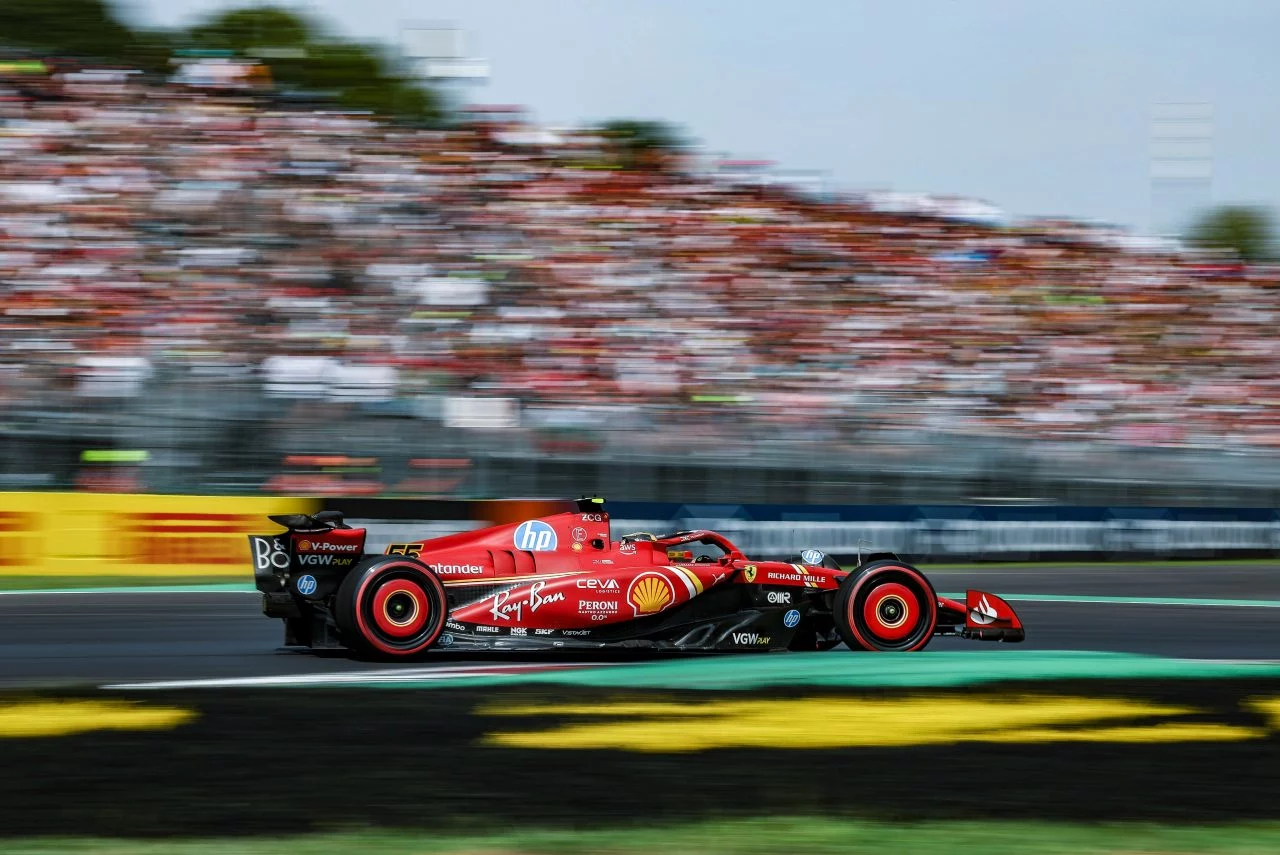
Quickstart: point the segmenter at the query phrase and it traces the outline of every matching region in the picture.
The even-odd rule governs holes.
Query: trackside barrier
[[[918,561],[1048,560],[1154,560],[1172,558],[1270,557],[1280,555],[1280,512],[1271,508],[1247,508],[1016,506],[693,505],[609,501],[614,536],[635,531],[663,532],[703,528],[723,532],[751,556],[789,558],[808,548],[819,549],[842,560],[853,559],[860,550],[890,550]],[[370,547],[385,542],[449,533],[496,522],[509,522],[555,511],[554,502],[470,501],[325,500],[326,507],[343,510],[351,521],[370,528]]]
[[[1271,508],[1132,508],[1021,506],[807,506],[743,505],[739,506],[635,505],[620,503],[612,509],[615,528],[707,528],[722,531],[749,554],[773,557],[798,555],[800,550],[814,548],[843,559],[854,557],[860,549],[891,550],[918,560],[1082,560],[1246,557],[1280,555],[1280,513]]]
[[[246,574],[250,564],[244,535],[270,529],[266,514],[317,512],[320,501],[300,498],[226,497],[76,493],[0,493],[0,575],[62,577],[85,576],[181,576],[202,577]]]
[[[789,558],[813,547],[847,562],[861,550],[891,550],[917,561],[1047,560],[1152,560],[1170,558],[1274,557],[1280,554],[1280,511],[1268,508],[1114,508],[1090,507],[693,505],[609,502],[614,536],[635,531],[665,532],[706,528],[724,532],[751,556]],[[440,501],[58,493],[0,493],[0,576],[233,576],[248,572],[249,560],[244,535],[270,530],[267,514],[315,512],[324,508],[342,509],[350,523],[369,527],[368,549],[379,553],[389,543],[437,536],[496,523],[511,523],[563,510],[563,504],[552,500]]]

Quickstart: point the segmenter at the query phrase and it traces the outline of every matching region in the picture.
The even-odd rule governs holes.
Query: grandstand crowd
[[[354,401],[432,398],[509,399],[521,423],[643,425],[648,439],[727,426],[748,436],[853,436],[875,429],[944,431],[1131,444],[1209,446],[1280,445],[1280,271],[1172,248],[1109,241],[1069,224],[996,225],[936,213],[887,212],[857,197],[829,199],[722,177],[679,155],[641,169],[619,169],[609,141],[588,130],[554,132],[522,124],[518,114],[483,110],[448,132],[381,124],[372,118],[142,83],[125,76],[52,82],[37,94],[11,89],[0,101],[0,400],[9,406],[60,390],[89,397],[146,394],[148,377],[163,366],[188,364],[231,379],[256,378],[282,399],[343,393]]]

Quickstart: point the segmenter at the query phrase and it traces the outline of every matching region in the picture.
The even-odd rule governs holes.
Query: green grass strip
[[[398,689],[553,684],[629,689],[715,690],[744,690],[788,686],[843,688],[864,687],[924,687],[971,686],[1005,681],[1270,678],[1280,677],[1280,662],[1178,659],[1133,654],[1083,651],[1038,651],[1006,646],[984,646],[962,651],[929,651],[907,655],[852,654],[847,651],[794,654],[708,654],[615,666],[422,680],[389,681],[351,671],[349,684]]]
[[[1177,826],[1146,824],[1077,824],[1034,822],[951,821],[903,823],[801,817],[722,821],[666,826],[654,825],[600,829],[531,829],[485,834],[369,831],[268,838],[239,838],[190,841],[172,840],[48,839],[4,841],[4,851],[10,855],[162,855],[349,855],[475,855],[479,853],[520,853],[524,855],[609,852],[613,855],[646,855],[659,851],[667,855],[771,855],[775,853],[895,855],[905,852],[944,852],[948,855],[989,855],[993,852],[1016,852],[1020,855],[1132,855],[1139,852],[1166,855],[1259,855],[1280,851],[1280,823]]]

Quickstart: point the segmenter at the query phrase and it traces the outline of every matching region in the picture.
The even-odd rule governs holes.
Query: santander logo
[[[976,608],[970,609],[970,617],[976,624],[983,625],[988,625],[994,622],[998,618],[998,614],[996,610],[990,603],[984,594],[980,600]]]

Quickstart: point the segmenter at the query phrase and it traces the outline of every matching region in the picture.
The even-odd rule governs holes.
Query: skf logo
[[[627,600],[632,606],[636,616],[655,614],[670,606],[675,601],[675,590],[670,581],[657,572],[645,572],[632,581],[627,593]]]
[[[732,636],[733,643],[740,646],[765,646],[769,644],[771,640],[769,636],[763,636],[755,632],[734,632]]]
[[[767,595],[767,601],[772,604],[791,604],[791,592],[769,592]]]
[[[557,547],[557,538],[556,533],[550,525],[540,520],[531,520],[524,522],[517,527],[514,533],[514,542],[515,548],[526,551],[537,552],[554,551]]]
[[[747,583],[754,583],[757,575],[757,565],[747,565],[744,569],[744,577]]]

